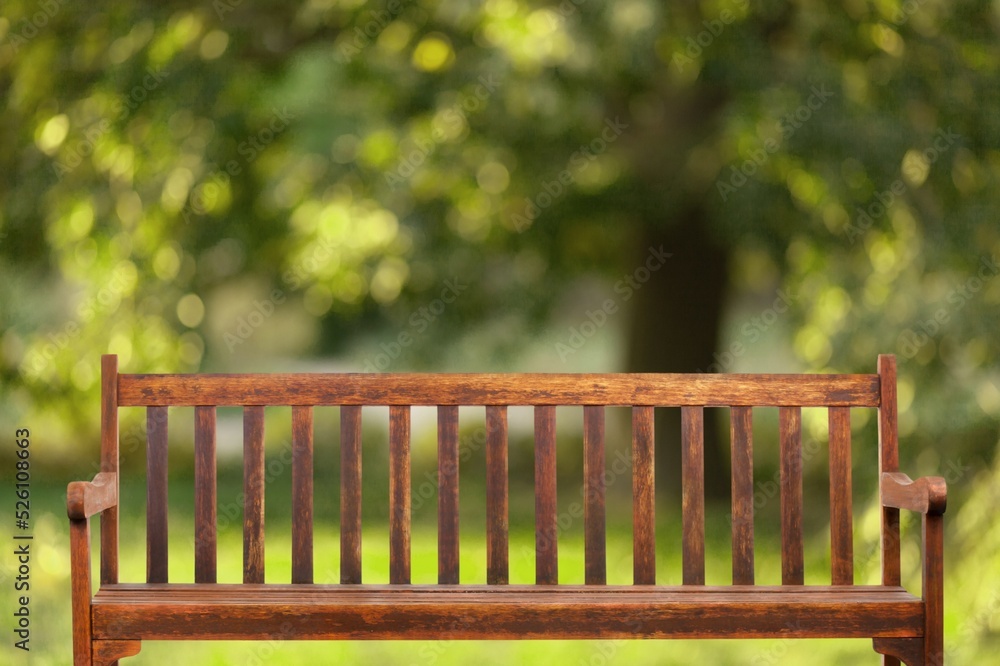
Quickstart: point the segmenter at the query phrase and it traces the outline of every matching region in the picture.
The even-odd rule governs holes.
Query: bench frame
[[[483,374],[119,375],[116,355],[102,356],[101,470],[92,481],[70,483],[66,497],[70,526],[74,665],[104,666],[140,652],[141,640],[403,638],[407,639],[869,637],[885,665],[936,666],[943,664],[943,520],[947,488],[940,476],[911,480],[899,471],[895,357],[879,355],[877,375]],[[360,456],[361,405],[390,405],[390,585],[361,585]],[[263,585],[264,406],[292,406],[293,452],[293,561],[291,585]],[[832,586],[803,586],[801,409],[804,405],[830,408]],[[312,406],[341,405],[341,585],[313,585],[312,538]],[[439,524],[439,585],[410,585],[410,448],[410,405],[438,406]],[[458,585],[458,405],[486,406],[487,526],[487,585]],[[120,584],[118,578],[119,406],[147,406],[148,442],[147,583]],[[850,458],[850,407],[877,407],[880,470],[882,586],[854,586]],[[722,406],[731,408],[733,508],[733,586],[704,585],[704,504],[703,407]],[[244,405],[244,584],[216,584],[215,406]],[[753,535],[752,407],[778,406],[781,446],[782,586],[754,586]],[[167,583],[166,418],[169,405],[195,406],[195,584]],[[634,586],[606,586],[604,411],[604,405],[632,406]],[[683,587],[656,586],[653,417],[655,405],[682,407]],[[536,586],[508,585],[507,405],[535,405]],[[558,585],[555,467],[555,406],[584,405],[584,586]],[[917,512],[923,519],[923,598],[912,597],[900,585],[900,509]],[[91,583],[90,518],[101,516],[100,588],[95,596]],[[286,612],[304,616],[289,630]],[[190,613],[197,613],[201,624],[192,629]]]

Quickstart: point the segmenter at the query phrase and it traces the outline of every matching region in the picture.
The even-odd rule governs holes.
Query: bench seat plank
[[[348,639],[534,639],[615,638],[894,637],[921,636],[924,632],[922,602],[902,589],[873,586],[834,586],[754,587],[752,592],[727,587],[661,587],[561,585],[464,586],[318,585],[180,585],[120,584],[105,586],[95,595],[92,615],[94,638],[165,640],[236,640],[249,638]]]

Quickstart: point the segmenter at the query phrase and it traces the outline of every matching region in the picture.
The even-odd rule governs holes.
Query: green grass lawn
[[[547,664],[598,665],[609,664],[840,664],[879,663],[867,640],[648,641],[607,641],[556,641],[258,642],[146,642],[140,655],[122,663],[158,665],[188,663],[250,666],[260,664],[397,664],[421,666],[457,664]],[[63,487],[36,487],[36,503],[48,509],[35,519],[32,570],[32,648],[30,656],[11,647],[12,639],[4,641],[0,663],[37,666],[70,664],[69,562],[67,522],[62,511]],[[189,583],[194,577],[189,482],[171,485],[170,580]],[[142,493],[133,487],[124,487],[124,506],[138,509],[124,514],[121,527],[121,581],[141,582],[145,574],[145,528]],[[268,509],[266,544],[267,583],[290,582],[291,552],[288,508],[275,497]],[[432,505],[414,511],[412,574],[413,583],[433,583],[436,576],[436,536]],[[462,583],[485,583],[485,539],[481,512],[462,515]],[[388,582],[388,527],[371,519],[363,536],[364,582]],[[339,578],[339,541],[335,523],[319,518],[315,534],[315,581],[334,584]],[[512,583],[532,583],[534,574],[533,537],[530,508],[527,522],[512,519],[510,562]],[[671,514],[663,515],[658,536],[658,582],[665,584],[680,583],[679,527]],[[608,523],[608,583],[625,584],[632,582],[631,527]],[[240,519],[221,520],[219,538],[219,582],[241,581],[242,548]],[[709,517],[707,577],[710,584],[727,584],[730,567],[729,535],[724,521]],[[560,538],[560,578],[563,583],[583,582],[582,525],[573,524]],[[756,565],[760,584],[778,583],[780,564],[778,536],[765,524],[758,525]],[[807,583],[829,583],[828,537],[819,532],[807,546]],[[867,518],[858,525],[858,582],[874,582],[879,560],[863,557],[871,531]],[[239,484],[224,476],[220,480],[220,504],[239,493]],[[957,625],[954,599],[949,599],[949,626]],[[516,508],[531,501],[529,497],[512,497],[512,517]],[[911,578],[916,568],[912,552],[907,553]],[[3,588],[10,591],[9,571],[3,571]],[[482,507],[477,497],[467,504]],[[269,485],[268,493],[284,492]],[[619,512],[631,521],[631,513]]]

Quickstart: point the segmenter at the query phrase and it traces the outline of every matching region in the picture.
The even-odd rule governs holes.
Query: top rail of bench
[[[552,373],[462,374],[432,373],[277,373],[267,374],[118,374],[117,392],[118,406],[278,405],[545,405],[676,406],[757,406],[878,407],[880,403],[879,374],[693,374],[647,373],[582,374]]]

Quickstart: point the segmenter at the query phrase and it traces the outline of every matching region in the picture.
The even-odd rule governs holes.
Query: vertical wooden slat
[[[259,405],[244,406],[244,561],[243,582],[262,584],[264,580],[264,506],[265,466],[264,437],[264,407]]]
[[[292,415],[292,583],[313,583],[313,488],[314,484],[313,445],[313,412],[311,406],[292,406]]]
[[[168,450],[167,425],[168,407],[164,406],[147,407],[147,583],[168,583],[168,521],[167,513],[168,491]]]
[[[638,585],[655,585],[656,580],[655,493],[654,411],[654,406],[633,406],[632,411],[633,534],[633,584]]]
[[[704,524],[705,508],[704,477],[704,408],[700,406],[681,407],[682,445],[682,519],[683,541],[682,564],[684,585],[705,585],[705,528]]]
[[[101,471],[115,473],[116,496],[120,496],[118,478],[119,444],[118,397],[118,362],[117,355],[107,354],[101,357]],[[100,579],[102,584],[113,584],[118,582],[119,509],[117,504],[103,512],[101,519],[101,575]]]
[[[752,443],[752,408],[745,406],[731,406],[732,491],[732,549],[733,585],[754,585],[754,535],[753,512],[753,466]]]
[[[883,473],[898,471],[897,389],[896,360],[894,355],[878,355],[878,372],[880,379],[880,397],[878,429],[879,449],[879,479]],[[899,508],[883,508],[881,531],[882,576],[883,585],[892,586],[900,586],[900,539]]]
[[[486,454],[487,548],[487,583],[493,585],[504,585],[508,583],[508,459],[507,406],[488,405],[486,409],[486,429],[487,433]]]
[[[803,509],[801,427],[801,407],[779,407],[781,533],[782,545],[782,585],[804,585],[804,562],[802,513]]]
[[[195,406],[195,583],[216,583],[217,547],[216,424],[216,406]]]
[[[340,408],[341,482],[340,490],[341,496],[340,518],[341,528],[341,584],[358,584],[362,583],[361,554],[362,537],[361,532],[361,478],[362,474],[361,433],[361,405],[345,405]]]
[[[411,504],[410,487],[410,406],[390,406],[390,584],[410,584],[410,508]]]
[[[438,583],[443,584],[459,584],[459,484],[458,405],[438,406]]]
[[[831,533],[832,569],[832,585],[853,585],[853,538],[850,407],[829,407],[829,458],[830,480]]]
[[[585,529],[585,585],[602,585],[606,583],[606,555],[605,456],[605,407],[586,405],[584,409],[584,470],[585,492],[584,517]]]
[[[534,407],[535,455],[535,523],[536,551],[536,584],[558,584],[558,533],[557,510],[557,457],[555,423],[556,407],[552,405],[543,405]]]

